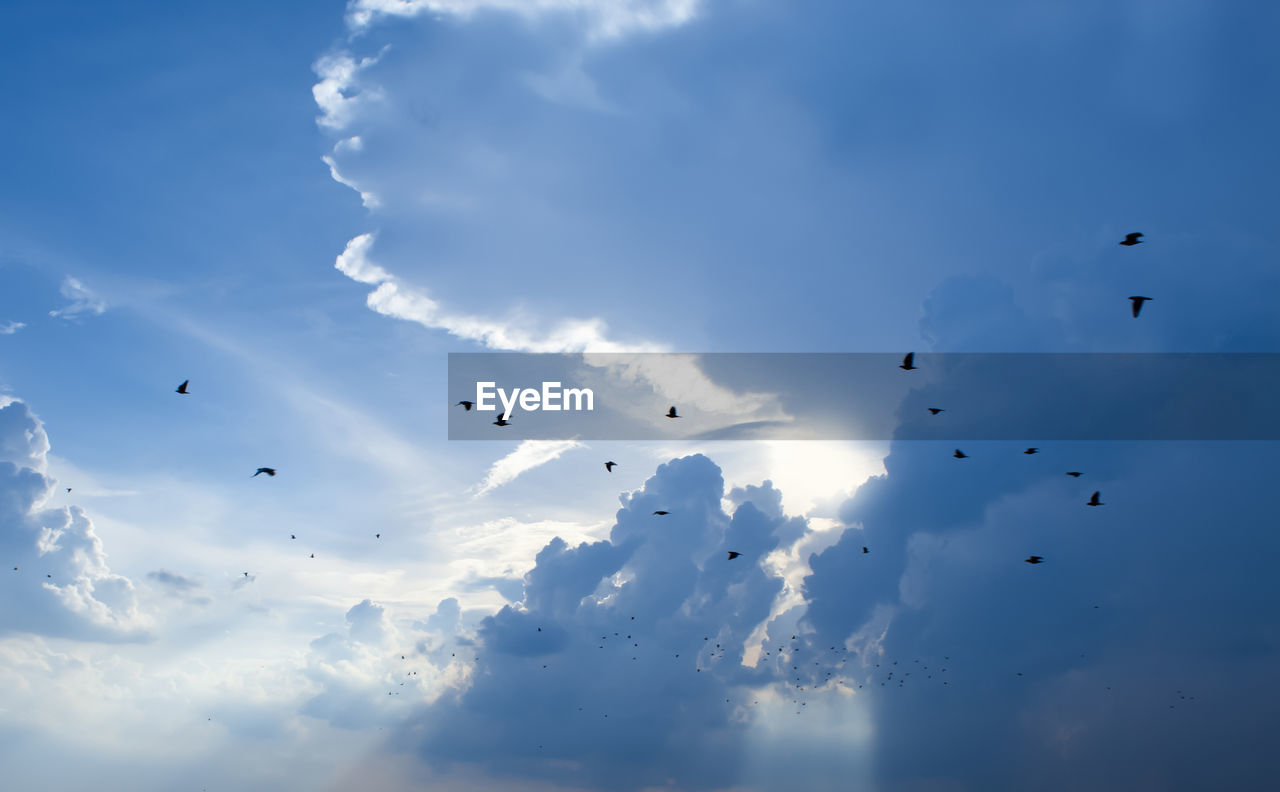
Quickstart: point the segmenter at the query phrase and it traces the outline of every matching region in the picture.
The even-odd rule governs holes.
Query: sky
[[[1238,353],[1280,353],[1276,215],[1280,9],[1234,0],[992,0],[978,5],[757,0],[372,0],[254,3],[8,3],[0,14],[0,444],[0,763],[7,787],[59,790],[851,790],[1274,789],[1280,736],[1280,599],[1274,441],[964,440],[964,460],[948,440],[513,439],[449,440],[470,387],[449,380],[449,353],[920,353]],[[903,426],[925,405],[961,391],[1021,422],[1056,413],[1105,419],[1134,405],[1119,382],[1106,404],[1081,404],[1042,382],[1035,402],[1010,403],[999,382],[944,364],[904,397]],[[710,404],[770,421],[786,416],[764,373],[746,390],[692,357],[679,369],[686,412]],[[1134,318],[1128,296],[1152,297]],[[676,392],[654,384],[654,406]]]

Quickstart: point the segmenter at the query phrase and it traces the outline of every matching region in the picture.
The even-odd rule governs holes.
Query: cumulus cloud
[[[316,123],[333,130],[340,130],[348,126],[358,112],[383,98],[381,91],[375,86],[364,86],[361,81],[361,73],[378,61],[379,56],[371,56],[357,60],[348,53],[334,53],[321,58],[314,64],[313,69],[321,80],[313,86],[313,97],[322,112]]]
[[[516,449],[494,463],[477,491],[477,496],[482,495],[515,479],[522,474],[537,467],[553,461],[569,451],[584,447],[582,443],[574,440],[560,441],[547,441],[525,440],[520,443]]]
[[[64,280],[60,289],[61,295],[70,301],[69,305],[50,311],[50,316],[57,318],[76,319],[86,315],[101,315],[106,309],[106,304],[76,278],[68,276]]]
[[[103,546],[88,515],[78,507],[43,508],[53,493],[54,481],[45,474],[49,441],[41,423],[21,401],[11,401],[0,408],[0,550],[8,560],[1,584],[8,604],[0,620],[0,629],[94,640],[139,640],[147,637],[150,620],[139,611],[132,581],[111,572]]]
[[[478,627],[474,674],[456,694],[443,696],[415,717],[397,739],[429,759],[481,764],[504,774],[592,788],[628,788],[675,783],[685,788],[733,784],[743,754],[754,690],[777,682],[778,667],[744,664],[749,639],[760,633],[784,584],[763,560],[780,545],[779,534],[795,534],[779,507],[779,495],[769,487],[735,493],[741,501],[731,516],[722,510],[724,487],[719,468],[704,456],[690,456],[662,465],[640,490],[625,496],[608,540],[571,545],[556,537],[539,552],[533,569],[525,575],[523,600],[484,619]],[[728,562],[729,548],[743,556]]]

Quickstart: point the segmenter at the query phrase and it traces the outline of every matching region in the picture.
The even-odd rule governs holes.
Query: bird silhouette
[[[612,461],[608,461],[603,464],[608,472],[612,472],[613,467],[614,467],[618,464]]]
[[[67,489],[66,487],[66,492],[69,493],[72,491],[72,488],[68,487]]]
[[[1124,246],[1133,246],[1141,243],[1139,238],[1143,236],[1143,233],[1139,232],[1127,233],[1125,239],[1117,244]]]
[[[1095,491],[1092,495],[1090,499],[1087,503],[1087,505],[1092,506],[1096,506],[1105,505],[1100,500],[1100,491]]]
[[[461,400],[454,406],[463,406],[466,411],[470,411],[474,405],[474,402],[467,400]]]
[[[864,546],[862,546],[861,551],[864,555],[869,553],[869,551],[868,547]]]
[[[310,558],[314,559],[315,558],[315,554],[313,552],[311,555],[310,553]]]
[[[940,408],[927,408],[932,415],[936,415],[946,410]]]
[[[967,455],[959,449],[955,449],[953,455],[954,458],[961,459],[967,458]]]
[[[914,370],[918,367],[913,366],[914,357],[914,353],[910,352],[903,358],[903,362],[898,367],[904,370]]]
[[[670,418],[678,418],[682,417],[678,415],[676,407],[673,404],[669,409],[665,416],[665,417]]]
[[[1036,555],[1030,555],[1025,561],[1026,563],[1033,564],[1039,564],[1043,562],[1043,557]]]
[[[1027,455],[1032,455],[1038,453],[1039,448],[1031,447],[1026,449],[1023,453]]]
[[[655,510],[652,514],[662,516],[667,515],[670,513],[668,511],[660,510]]]
[[[492,424],[502,427],[509,425],[511,423],[501,415],[499,415],[496,420]]]
[[[733,551],[728,551],[728,559],[726,560],[731,560],[740,556],[741,553]]]
[[[375,533],[375,538],[380,539],[381,534],[379,533]]]
[[[1152,300],[1153,298],[1142,296],[1130,296],[1129,298],[1132,302],[1132,315],[1135,319],[1139,316],[1144,302]]]
[[[267,467],[261,467],[250,477],[255,477],[261,474],[266,473],[268,476],[273,477],[276,475],[276,469]]]
[[[184,380],[184,382],[179,385],[175,392],[180,394],[187,395],[189,393],[187,389],[189,384],[189,380]]]
[[[1071,471],[1066,473],[1066,475],[1071,476],[1076,478],[1080,477],[1083,473],[1076,471]]]
[[[291,540],[296,540],[296,535],[292,534],[290,536]]]

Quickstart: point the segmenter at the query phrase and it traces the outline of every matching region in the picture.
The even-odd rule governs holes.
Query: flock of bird
[[[885,658],[883,670],[881,663],[865,664],[870,671],[861,682],[849,682],[858,688],[878,682],[883,688],[895,684],[899,688],[905,687],[913,672],[898,668],[898,661]],[[833,680],[843,686],[848,675],[843,673],[848,655],[858,652],[833,645],[825,653],[821,653],[811,662],[821,670],[824,665],[830,667],[823,676],[817,677],[819,685]],[[773,662],[782,670],[790,663],[792,673],[800,671],[800,654],[804,648],[793,634],[791,645],[780,644],[771,648],[764,646],[756,662]],[[714,643],[714,649],[710,648],[711,636],[703,636],[703,641],[709,648],[705,651],[693,652],[695,658],[694,669],[698,673],[725,658],[725,648],[719,643]],[[632,637],[638,632],[639,625],[631,625],[629,633],[623,629],[613,631],[614,645],[631,644],[630,661],[639,662],[641,657],[641,641]],[[939,665],[932,673],[928,665],[915,658],[912,663],[918,679],[933,680],[936,674],[941,685],[949,685],[949,680],[943,676],[947,671],[947,667]],[[800,714],[807,705],[798,692],[805,690],[805,675],[800,673],[794,673],[788,685],[796,687],[797,697],[791,701],[797,705],[796,713]],[[1144,303],[1153,299],[1145,296],[1130,296],[1132,316],[1137,319]],[[908,353],[898,367],[905,371],[917,371],[914,353]],[[1128,233],[1120,245],[1130,247],[1140,244],[1143,233]],[[1100,491],[1094,491],[1085,505],[1093,507],[1103,506]],[[274,467],[258,467],[251,477],[264,474],[274,478],[278,473]],[[176,393],[190,396],[190,380],[184,380],[176,389]],[[1024,562],[1033,565],[1042,564],[1046,559],[1040,555],[1030,555]],[[663,650],[663,654],[670,654],[673,660],[678,660],[681,654],[673,645]],[[663,417],[670,419],[682,418],[673,404]],[[500,414],[492,424],[501,427],[508,426],[512,422]],[[460,400],[455,404],[470,412],[475,405],[471,400]],[[610,646],[607,630],[597,645],[597,651]],[[943,407],[928,407],[929,414],[936,417],[947,411]],[[603,462],[607,473],[611,473],[619,464],[612,460]],[[957,447],[952,454],[954,458],[963,460],[970,457]],[[740,552],[729,550],[726,561],[731,561],[742,556]],[[657,518],[671,514],[668,510],[660,509],[652,512]],[[1022,453],[1033,456],[1041,450],[1036,447],[1029,447]],[[1084,474],[1079,471],[1069,471],[1065,474],[1078,479]],[[1195,699],[1184,695],[1180,689],[1178,693],[1182,700]],[[871,553],[867,546],[861,546],[861,554]],[[406,676],[414,678],[418,671],[409,671]],[[242,573],[245,579],[253,579],[248,571]],[[546,671],[551,664],[543,663],[541,668]],[[296,534],[290,534],[290,540],[297,540]],[[388,695],[398,695],[398,691],[389,691]],[[381,539],[381,533],[375,533],[375,539]],[[809,681],[810,687],[814,686],[812,676]],[[584,707],[578,706],[578,712],[584,711]],[[608,712],[602,712],[603,717],[608,718]],[[943,661],[951,660],[949,656],[944,656]],[[752,704],[758,704],[760,700],[754,699]],[[536,632],[543,632],[540,625]],[[12,569],[16,572],[20,569],[16,566]],[[725,703],[733,703],[726,697]],[[313,552],[309,558],[316,558]]]

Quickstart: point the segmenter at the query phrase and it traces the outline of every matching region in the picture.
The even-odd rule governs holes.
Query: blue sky
[[[0,12],[0,145],[0,570],[0,763],[14,788],[87,789],[849,789],[893,790],[1270,788],[1280,713],[1270,689],[1279,652],[1271,443],[1126,443],[970,443],[961,462],[940,442],[448,442],[448,352],[1276,352],[1280,333],[1274,187],[1278,171],[1276,10],[1245,2],[834,3],[761,0],[355,0],[350,3],[12,3]],[[1134,321],[1127,297],[1154,297]],[[1130,230],[1147,235],[1132,249],[1115,244]]]

